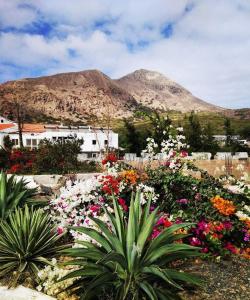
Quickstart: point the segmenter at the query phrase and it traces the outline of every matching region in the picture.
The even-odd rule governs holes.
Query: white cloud
[[[15,16],[18,20],[15,26],[19,28],[35,21],[40,22],[44,21],[53,23],[53,33],[47,36],[40,34],[4,32],[0,34],[0,80],[4,80],[24,76],[29,76],[37,70],[41,70],[42,74],[49,74],[58,72],[75,71],[93,68],[99,69],[115,78],[140,68],[146,68],[162,72],[168,77],[180,83],[198,97],[216,104],[228,107],[250,107],[250,93],[248,89],[250,81],[250,69],[248,65],[250,58],[250,3],[246,0],[178,0],[174,1],[166,0],[140,0],[136,1],[94,0],[89,1],[81,0],[49,0],[21,1],[27,3],[32,3],[34,9],[24,6],[18,8],[19,1],[0,0],[0,7],[4,5],[5,11],[0,18],[0,24],[11,26],[7,16]],[[164,25],[170,23],[173,27],[173,35],[165,39],[161,32]],[[149,43],[145,48],[136,44],[142,41]],[[192,5],[192,9],[187,12],[185,9],[187,5]],[[134,44],[133,51],[128,47]],[[25,20],[25,13],[30,13]],[[71,56],[69,50],[74,50]],[[21,73],[17,75],[19,68]]]
[[[21,27],[31,23],[31,22],[35,21],[37,16],[35,11],[26,6],[23,5],[27,3],[27,1],[17,0],[0,0],[0,28],[3,27],[8,27],[21,28]]]

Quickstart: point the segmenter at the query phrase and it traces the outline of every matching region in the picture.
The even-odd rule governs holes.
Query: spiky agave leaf
[[[150,213],[150,200],[144,209],[143,209],[140,203],[140,193],[138,192],[131,200],[128,220],[126,220],[116,198],[113,195],[114,212],[114,216],[107,212],[111,225],[111,229],[103,222],[95,218],[91,219],[96,223],[97,229],[92,229],[77,227],[72,229],[85,234],[98,243],[94,244],[87,242],[83,243],[84,248],[67,249],[62,252],[75,258],[74,260],[67,262],[67,265],[78,265],[80,269],[69,274],[61,280],[68,278],[78,278],[72,286],[80,291],[82,299],[98,299],[98,296],[103,294],[104,290],[116,292],[116,300],[135,299],[180,299],[176,291],[182,289],[181,282],[197,285],[201,283],[195,276],[169,269],[167,265],[168,261],[178,258],[184,259],[186,257],[200,255],[198,248],[183,244],[173,242],[187,235],[181,234],[175,232],[192,224],[182,224],[174,225],[166,229],[154,240],[150,238],[154,227],[158,219],[157,215],[158,209]]]
[[[37,190],[36,188],[32,189],[27,188],[27,183],[23,178],[18,181],[16,179],[15,175],[12,175],[8,177],[7,174],[2,171],[0,175],[0,218],[2,219],[6,219],[11,212],[17,207],[19,207],[23,206],[26,202],[30,202],[32,197],[36,194]]]
[[[9,215],[9,219],[0,221],[0,277],[5,276],[13,272],[19,275],[26,271],[31,273],[35,276],[40,266],[49,263],[48,259],[67,246],[58,246],[57,242],[61,237],[56,232],[56,228],[52,223],[49,216],[42,209],[36,210],[25,205],[25,207],[17,209]]]

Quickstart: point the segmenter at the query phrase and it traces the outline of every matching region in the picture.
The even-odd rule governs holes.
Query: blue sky
[[[113,78],[117,78],[140,68],[158,71],[185,87],[198,97],[215,104],[230,108],[250,107],[250,0],[107,0],[0,0],[0,82],[19,78],[46,75],[62,72],[77,71],[88,69],[99,69]]]

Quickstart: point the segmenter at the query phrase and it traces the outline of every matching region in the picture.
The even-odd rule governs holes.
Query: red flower
[[[126,204],[125,200],[123,198],[119,198],[118,201],[119,203],[122,207],[124,211],[128,211],[128,206]]]
[[[23,158],[23,153],[19,150],[13,150],[10,156],[10,160],[13,161],[19,160]]]
[[[172,226],[173,223],[168,220],[169,219],[164,219],[163,222],[163,224],[165,228],[168,227]]]
[[[22,165],[20,164],[16,164],[10,167],[12,168],[9,169],[9,173],[13,174],[14,173],[20,172],[22,169]]]
[[[110,153],[102,160],[102,164],[104,165],[108,163],[109,161],[111,164],[111,165],[115,163],[118,160],[115,154],[116,153]]]
[[[90,209],[92,212],[92,213],[99,212],[100,208],[100,206],[98,205],[92,205],[91,204]]]
[[[236,254],[238,253],[238,249],[232,244],[233,243],[227,242],[224,247],[226,249],[231,252],[231,253]]]
[[[114,176],[108,175],[106,176],[104,176],[101,182],[102,182],[103,186],[102,187],[102,191],[107,194],[111,195],[112,194],[119,194],[119,189],[120,179],[115,178]]]

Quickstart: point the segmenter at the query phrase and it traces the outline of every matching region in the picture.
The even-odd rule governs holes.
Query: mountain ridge
[[[28,114],[36,116],[43,115],[48,118],[57,119],[67,119],[75,122],[86,121],[92,118],[103,118],[104,116],[114,118],[132,117],[134,112],[141,109],[156,110],[163,112],[174,110],[182,112],[198,111],[221,112],[226,111],[226,109],[208,103],[196,97],[189,91],[177,83],[158,72],[141,69],[117,79],[111,79],[110,77],[98,70],[88,70],[76,72],[61,73],[48,76],[44,76],[33,78],[26,78],[7,82],[0,84],[0,114],[15,110],[15,103],[18,102],[24,107]]]

